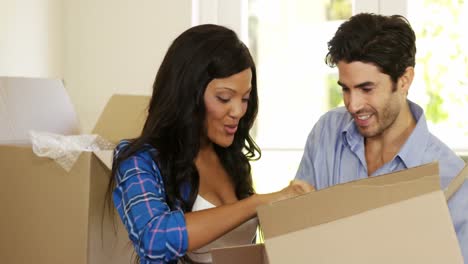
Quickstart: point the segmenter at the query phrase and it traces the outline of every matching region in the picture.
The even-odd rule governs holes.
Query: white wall
[[[192,0],[193,8],[192,25],[212,23],[225,26],[235,31],[241,40],[247,43],[248,41],[248,0],[207,0]]]
[[[164,0],[140,0],[136,1],[122,0],[84,0],[76,1],[68,0],[64,7],[64,73],[65,84],[78,112],[83,131],[87,133],[91,131],[98,117],[109,97],[114,93],[137,94],[151,94],[151,87],[157,70],[168,47],[174,38],[191,25],[191,0],[170,1]]]
[[[113,93],[138,94],[151,94],[151,87],[157,70],[168,47],[174,38],[191,25],[192,1],[188,0],[169,1],[165,0],[140,0],[136,1],[124,0],[0,0],[0,76],[46,77],[63,79],[67,90],[75,106],[84,133],[90,133],[107,100]]]
[[[0,0],[0,76],[13,76],[42,77],[61,78],[63,74],[62,31],[62,0]]]

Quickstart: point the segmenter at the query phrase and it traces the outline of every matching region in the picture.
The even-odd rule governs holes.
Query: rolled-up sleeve
[[[143,263],[163,263],[175,261],[186,253],[188,245],[188,240],[185,220],[183,210],[171,210],[166,202],[163,180],[160,174],[159,170],[149,154],[145,155],[140,153],[127,159],[120,164],[115,176],[117,184],[113,194],[113,198],[114,204],[129,234],[130,239],[134,246]]]

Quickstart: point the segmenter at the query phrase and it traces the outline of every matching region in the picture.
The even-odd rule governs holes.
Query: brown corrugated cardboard
[[[466,167],[450,182],[449,186],[445,189],[444,193],[446,197],[447,202],[463,184],[468,177],[468,166],[464,166]]]
[[[126,232],[119,219],[113,219],[107,214],[103,215],[104,197],[110,175],[109,162],[102,162],[96,154],[87,152],[82,153],[70,172],[67,172],[51,159],[34,156],[30,146],[19,146],[5,143],[10,141],[6,139],[0,147],[0,176],[3,187],[0,193],[1,208],[0,229],[0,254],[2,263],[54,263],[83,264],[130,263],[133,250]],[[150,97],[116,95],[111,98],[96,126],[95,132],[115,143],[118,139],[135,137],[139,135],[145,116],[145,108]],[[53,123],[49,118],[63,111],[67,113],[71,109],[61,109],[61,103],[56,104],[56,100],[68,100],[68,98],[56,98],[48,100],[47,93],[55,93],[50,82],[46,80],[37,79],[30,85],[32,89],[37,89],[42,96],[40,100],[46,100],[54,114],[44,111],[39,115],[35,115],[31,128],[26,124],[15,128],[20,130],[21,137],[16,137],[14,142],[27,141],[24,137],[30,128],[40,129],[33,124],[44,122]],[[42,131],[67,134],[76,131],[75,122],[65,122],[60,125],[54,125],[51,130],[43,126]],[[26,113],[33,112],[41,105],[32,99],[15,101]],[[10,97],[0,89],[1,101],[8,102]],[[25,89],[23,95],[26,98],[35,93],[30,93]],[[107,156],[99,155],[102,159],[110,159],[108,151]],[[7,117],[14,120],[15,115]],[[27,105],[21,104],[28,101]],[[20,114],[26,116],[25,112]]]
[[[290,199],[259,207],[257,211],[265,239],[265,249],[270,263],[325,263],[463,263],[463,261],[444,195],[440,188],[437,163],[422,166],[398,172],[339,185]],[[244,254],[237,254],[238,263],[243,262]],[[234,253],[235,249],[230,249],[231,258]]]
[[[220,264],[240,264],[238,263],[247,264],[269,264],[268,259],[266,255],[265,249],[263,244],[258,244],[254,245],[250,245],[231,247],[222,248],[218,249],[214,249],[211,251],[212,257],[212,262]]]

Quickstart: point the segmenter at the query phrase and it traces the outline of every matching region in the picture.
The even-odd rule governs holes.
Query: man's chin
[[[379,131],[372,129],[368,127],[364,128],[358,127],[359,133],[365,138],[372,138],[377,136],[380,135]]]

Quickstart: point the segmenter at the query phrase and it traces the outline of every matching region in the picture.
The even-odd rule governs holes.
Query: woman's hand
[[[301,180],[292,180],[288,186],[277,192],[266,194],[259,195],[262,199],[262,204],[266,203],[270,203],[294,197],[303,194],[316,190],[313,186],[306,182]]]
[[[289,185],[277,193],[278,195],[276,201],[277,201],[294,197],[303,194],[313,191],[315,191],[315,189],[313,186],[306,182],[301,180],[292,180]]]
[[[289,186],[288,186],[282,190],[284,190],[292,188],[296,194],[304,194],[315,190],[314,186],[313,186],[307,182],[302,180],[294,179],[296,180],[291,180]]]

